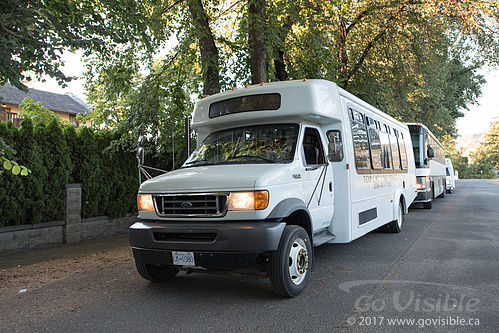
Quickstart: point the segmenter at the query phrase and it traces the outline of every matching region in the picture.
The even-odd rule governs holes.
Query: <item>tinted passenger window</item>
[[[378,130],[375,129],[370,127],[369,130],[369,135],[371,151],[372,164],[374,169],[382,169],[383,165],[382,164],[382,150],[380,138]]]
[[[281,104],[281,98],[280,94],[273,93],[275,94],[264,94],[243,96],[220,101],[210,104],[209,111],[209,117],[213,118],[229,114],[252,111],[275,110],[279,109]]]
[[[400,137],[398,139],[399,146],[400,152],[400,156],[402,164],[402,169],[405,170],[408,168],[408,164],[407,160],[406,149],[404,140],[403,135],[404,134],[400,133]]]
[[[366,127],[363,123],[356,121],[352,121],[352,133],[354,146],[355,162],[357,169],[371,169],[369,154],[369,149],[367,132]]]
[[[398,170],[402,169],[401,167],[399,150],[397,142],[397,138],[395,135],[391,135],[390,138],[391,148],[393,159],[393,169]]]
[[[388,133],[382,133],[384,132],[380,133],[380,137],[383,155],[383,168],[388,169],[390,169],[392,164],[391,161],[392,156],[391,155],[390,145]],[[385,125],[385,130],[387,129]]]
[[[316,129],[310,128],[306,128],[303,141],[303,151],[305,159],[305,164],[308,165],[325,164],[324,153],[319,133]]]

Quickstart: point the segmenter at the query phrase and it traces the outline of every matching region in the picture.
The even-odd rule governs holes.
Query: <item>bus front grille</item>
[[[159,216],[166,217],[213,217],[222,216],[226,213],[227,197],[228,195],[224,193],[191,193],[187,194],[164,194],[154,195],[156,211]]]

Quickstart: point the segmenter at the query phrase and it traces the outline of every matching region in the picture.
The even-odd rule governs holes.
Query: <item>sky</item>
[[[478,105],[469,105],[469,111],[465,111],[465,116],[457,120],[457,127],[460,137],[487,132],[493,119],[499,116],[499,69],[494,70],[483,70],[479,73],[484,75],[487,82],[482,88],[482,95],[478,99]],[[61,70],[68,76],[75,76],[79,78],[68,83],[68,87],[63,89],[59,86],[55,80],[45,76],[46,82],[34,81],[27,83],[28,87],[58,93],[63,93],[70,92],[86,102],[83,74],[85,70],[84,64],[81,60],[82,56],[82,52],[71,53],[66,51],[62,57],[65,65]]]

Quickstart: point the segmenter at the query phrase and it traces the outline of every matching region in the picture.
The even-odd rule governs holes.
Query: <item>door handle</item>
[[[329,191],[332,192],[332,185],[333,185],[331,180],[329,183]]]

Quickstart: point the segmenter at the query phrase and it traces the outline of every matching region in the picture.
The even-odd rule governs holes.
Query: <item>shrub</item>
[[[17,151],[16,160],[29,168],[33,172],[25,177],[17,177],[7,172],[0,176],[0,226],[38,223],[62,219],[64,206],[63,187],[65,183],[82,183],[82,217],[90,217],[103,215],[118,217],[135,211],[135,197],[138,187],[138,182],[135,153],[122,149],[108,149],[112,141],[119,139],[119,134],[107,131],[98,131],[84,127],[76,129],[70,126],[64,126],[52,119],[48,124],[42,122],[35,125],[28,117],[21,124],[20,129],[16,128],[9,122],[0,124],[0,135],[8,145]]]

